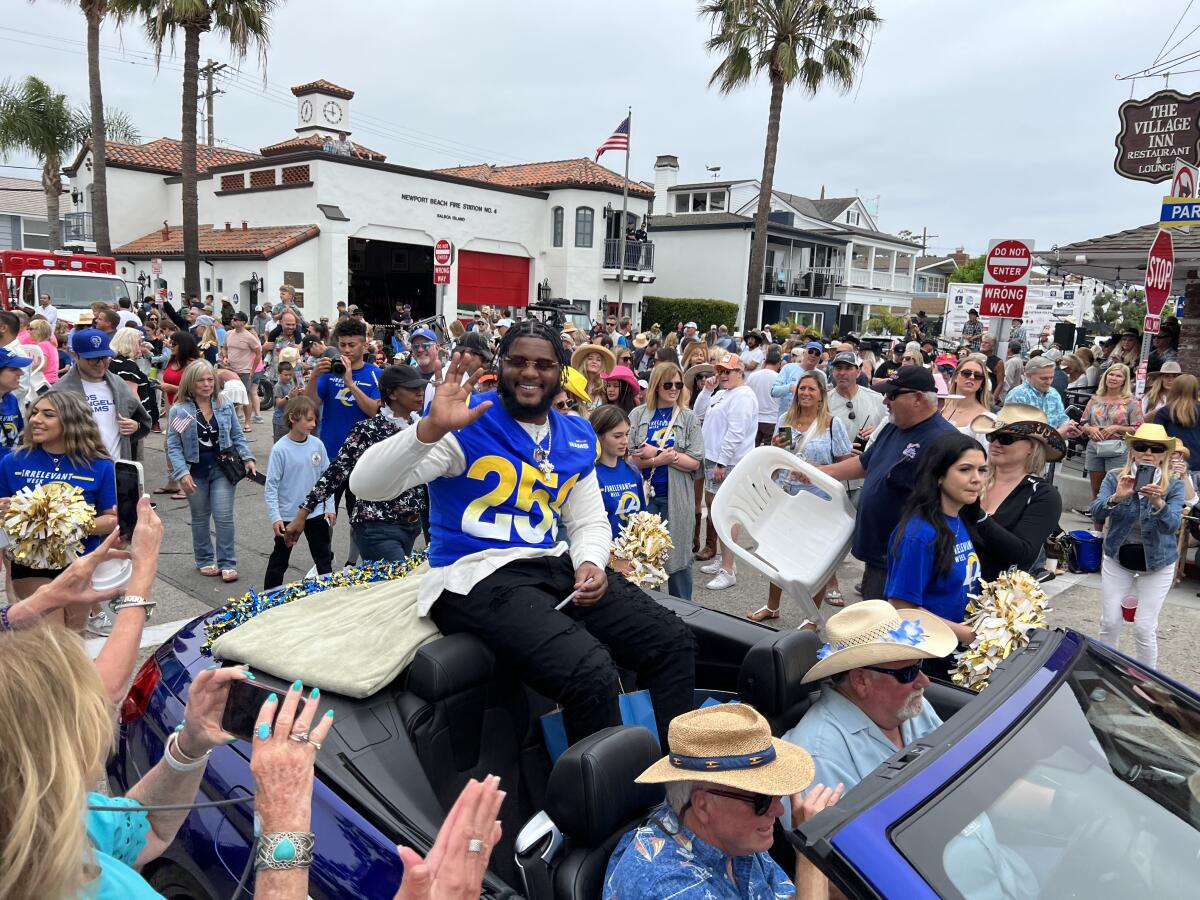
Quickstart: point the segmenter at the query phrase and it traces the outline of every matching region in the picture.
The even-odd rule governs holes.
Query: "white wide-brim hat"
[[[941,618],[925,609],[915,608],[896,609],[885,600],[865,600],[846,607],[826,621],[824,632],[825,644],[817,651],[818,661],[801,680],[807,683],[857,668],[914,659],[945,657],[959,645],[955,634]]]

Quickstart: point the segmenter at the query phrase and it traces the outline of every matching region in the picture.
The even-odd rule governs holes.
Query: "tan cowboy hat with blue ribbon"
[[[816,771],[812,758],[805,749],[771,736],[769,723],[755,710],[747,704],[727,703],[682,713],[670,722],[668,740],[670,752],[637,777],[637,783],[650,784],[684,781],[700,781],[735,788],[762,795],[779,796],[794,794],[808,787]]]
[[[945,657],[957,647],[958,641],[953,632],[941,618],[921,608],[896,609],[885,600],[865,600],[849,606],[829,618],[824,627],[825,644],[817,651],[818,661],[801,680],[804,684],[857,668],[916,659]]]

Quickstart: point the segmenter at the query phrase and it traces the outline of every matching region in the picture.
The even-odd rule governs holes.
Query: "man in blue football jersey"
[[[556,332],[534,319],[510,327],[498,349],[497,391],[472,394],[482,370],[470,370],[460,354],[454,356],[424,418],[417,425],[366,450],[351,476],[351,488],[363,499],[386,500],[417,484],[428,483],[431,508],[430,570],[423,578],[418,599],[419,614],[430,615],[443,633],[469,632],[481,638],[525,683],[561,704],[570,742],[620,721],[618,665],[637,672],[638,687],[650,689],[662,746],[670,720],[693,707],[694,641],[683,621],[607,566],[611,533],[595,471],[596,437],[588,422],[550,408],[563,380]],[[570,545],[558,537],[559,526],[565,527]],[[573,602],[556,609],[570,595]]]

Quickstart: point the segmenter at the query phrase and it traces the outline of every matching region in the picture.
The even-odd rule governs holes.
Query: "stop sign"
[[[449,265],[451,260],[452,247],[451,243],[445,239],[439,239],[435,244],[435,249],[434,253],[435,263],[439,265]]]
[[[1164,229],[1160,229],[1149,251],[1144,284],[1148,315],[1159,316],[1168,297],[1172,292],[1174,261],[1173,240],[1170,232]]]
[[[992,281],[1003,284],[1010,284],[1022,281],[1028,276],[1032,263],[1032,255],[1028,244],[1017,240],[1003,240],[991,248],[985,263],[986,273]]]

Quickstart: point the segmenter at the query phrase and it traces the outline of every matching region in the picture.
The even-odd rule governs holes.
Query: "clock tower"
[[[298,101],[296,132],[303,137],[311,135],[334,135],[339,132],[350,135],[349,101],[353,98],[355,92],[320,78],[320,80],[292,87],[291,91]]]

